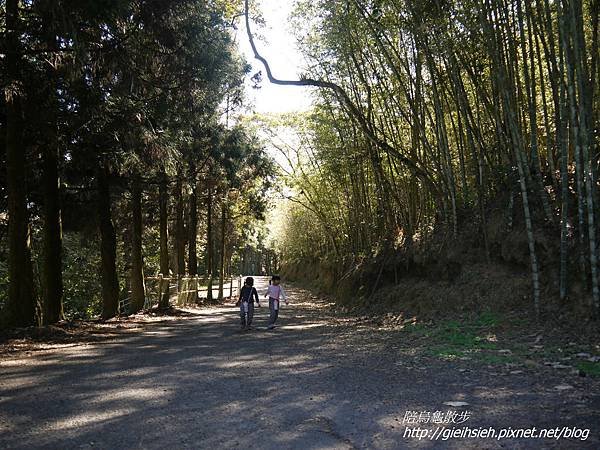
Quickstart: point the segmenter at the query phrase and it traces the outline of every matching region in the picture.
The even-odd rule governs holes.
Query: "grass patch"
[[[600,362],[583,361],[576,363],[576,367],[583,372],[588,375],[594,377],[600,377]]]
[[[488,327],[486,328],[496,327],[500,321],[500,319],[498,315],[494,313],[490,312],[483,312],[480,316],[473,321],[473,325],[480,327]]]
[[[590,348],[567,345],[564,340],[549,339],[540,334],[544,339],[534,339],[536,335],[523,335],[538,328],[526,317],[513,315],[507,316],[491,312],[485,312],[460,319],[438,321],[433,323],[416,323],[407,325],[401,332],[410,335],[413,345],[425,355],[446,360],[467,360],[492,366],[510,365],[538,367],[547,362],[560,362],[579,351],[593,353]],[[591,377],[600,378],[600,362],[568,360],[565,364],[570,364]]]
[[[479,353],[477,359],[477,360],[483,363],[490,365],[502,365],[512,363],[514,363],[519,360],[513,356],[508,355],[504,355],[485,353]]]
[[[429,349],[427,352],[430,356],[438,357],[444,359],[454,359],[461,358],[465,356],[465,352],[462,350],[454,346],[442,345],[438,345]]]
[[[478,316],[460,321],[456,320],[449,320],[433,324],[416,324],[406,327],[404,331],[416,337],[422,337],[429,338],[431,342],[427,344],[426,354],[445,359],[451,359],[466,358],[479,360],[484,359],[488,362],[508,362],[510,357],[499,356],[496,361],[493,355],[489,355],[489,351],[498,350],[498,343],[494,341],[495,337],[494,330],[501,322],[501,318],[496,314],[489,312],[485,312]]]

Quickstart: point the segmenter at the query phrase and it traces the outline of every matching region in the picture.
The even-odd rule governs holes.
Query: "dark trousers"
[[[279,307],[279,300],[278,300],[274,298],[269,298],[269,308],[270,310],[269,325],[274,325],[278,317]],[[277,303],[277,308],[275,308],[275,303]]]
[[[248,302],[247,304],[248,308],[247,317],[247,324],[246,321],[246,313],[244,309],[245,304],[243,301],[240,305],[240,311],[241,325],[246,325],[250,326],[252,322],[254,311],[254,302]]]

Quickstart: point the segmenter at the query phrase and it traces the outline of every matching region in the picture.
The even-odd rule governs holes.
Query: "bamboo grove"
[[[9,0],[0,6],[2,17],[1,73],[4,95],[0,105],[0,132],[3,141],[1,188],[2,293],[0,321],[4,327],[54,323],[63,318],[65,307],[110,318],[118,313],[119,300],[131,296],[129,312],[137,312],[144,306],[144,274],[207,275],[209,281],[233,271],[247,228],[239,225],[263,214],[272,164],[254,133],[232,118],[244,103],[243,82],[250,68],[237,53],[232,31],[235,9],[224,1],[152,0],[89,1]],[[73,306],[74,298],[82,298],[79,310]]]
[[[478,249],[487,261],[499,259],[498,243],[488,237],[493,215],[503,212],[503,228],[524,234],[532,285],[532,306],[538,313],[543,310],[542,287],[556,285],[561,301],[567,301],[572,283],[582,283],[589,294],[588,311],[599,311],[597,238],[598,202],[598,131],[600,127],[598,0],[457,0],[453,1],[347,0],[299,2],[295,12],[296,34],[308,65],[302,79],[285,83],[320,87],[317,109],[295,125],[302,145],[281,150],[301,166],[288,176],[295,193],[282,247],[288,263],[297,262],[317,248],[322,256],[345,268],[394,248],[405,251],[442,235],[444,240],[462,240]],[[561,245],[539,250],[548,239]],[[311,232],[302,236],[298,231],[309,228]]]

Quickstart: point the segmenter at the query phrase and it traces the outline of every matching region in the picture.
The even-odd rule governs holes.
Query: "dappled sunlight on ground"
[[[231,305],[209,308],[191,308],[181,317],[146,324],[137,331],[126,330],[101,342],[83,342],[78,347],[58,348],[4,357],[0,361],[0,447],[5,448],[219,448],[296,449],[355,448],[440,448],[436,443],[405,438],[402,420],[407,410],[425,411],[447,410],[444,401],[467,401],[474,413],[469,426],[564,426],[562,407],[570,409],[568,424],[598,423],[598,407],[587,401],[585,411],[577,407],[582,394],[574,390],[557,394],[551,390],[552,381],[494,376],[486,372],[460,372],[452,362],[427,359],[416,353],[404,333],[379,332],[359,320],[332,315],[330,305],[299,289],[289,286],[290,306],[282,305],[278,329],[265,331],[269,308],[255,309],[255,331],[239,331],[239,309]],[[481,448],[481,442],[447,442],[443,448]],[[267,279],[257,279],[260,294]]]
[[[74,429],[99,422],[104,422],[117,419],[121,417],[129,415],[135,412],[133,409],[113,409],[109,411],[101,411],[97,412],[92,416],[86,412],[84,412],[78,415],[72,416],[67,419],[58,420],[50,423],[44,428],[44,432],[58,431],[59,432]]]
[[[307,323],[295,325],[287,325],[280,327],[283,330],[300,330],[312,328],[323,327],[327,325],[326,322],[316,322],[314,323]]]

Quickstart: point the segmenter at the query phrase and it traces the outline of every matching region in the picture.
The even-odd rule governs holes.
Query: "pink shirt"
[[[285,293],[283,289],[280,285],[269,285],[266,294],[268,297],[277,299],[278,301],[280,298],[286,299]]]

